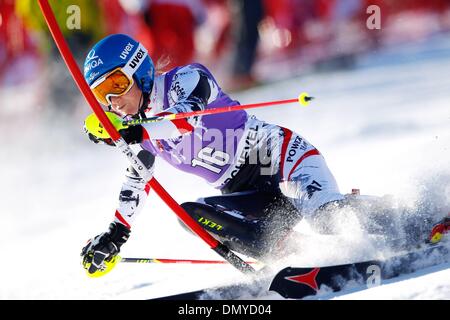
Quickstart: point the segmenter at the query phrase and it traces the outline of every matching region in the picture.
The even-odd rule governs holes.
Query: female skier
[[[286,128],[265,122],[242,110],[225,113],[192,117],[185,119],[150,123],[136,126],[118,127],[120,133],[129,144],[140,144],[142,149],[137,155],[153,173],[155,156],[160,157],[177,169],[202,177],[213,187],[219,189],[222,195],[200,199],[195,202],[182,203],[182,207],[203,227],[234,250],[256,258],[261,258],[276,252],[295,224],[303,217],[312,217],[327,204],[338,202],[343,199],[335,180],[320,152],[302,136]],[[175,68],[166,73],[156,76],[153,63],[145,48],[129,36],[122,34],[114,34],[98,42],[87,55],[84,66],[84,76],[97,100],[111,112],[108,116],[129,119],[144,119],[149,116],[195,111],[240,104],[223,92],[211,73],[204,66],[195,63]],[[143,206],[149,190],[144,182],[130,166],[127,170],[119,198],[119,204],[109,230],[91,239],[82,251],[83,266],[92,274],[104,268],[104,260],[109,261],[118,254],[121,247],[128,239],[133,221]],[[111,139],[88,117],[85,123],[85,129],[91,141],[114,145]]]

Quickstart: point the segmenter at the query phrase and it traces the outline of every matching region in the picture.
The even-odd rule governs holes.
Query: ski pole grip
[[[219,243],[213,250],[221,256],[236,268],[242,272],[248,274],[255,273],[255,269],[235,254],[226,246],[221,243]]]

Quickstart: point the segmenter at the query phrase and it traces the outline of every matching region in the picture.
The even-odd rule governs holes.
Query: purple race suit
[[[153,139],[150,132],[150,139],[141,144],[143,148],[162,158],[177,169],[202,177],[209,183],[214,183],[220,179],[234,161],[238,144],[244,131],[248,116],[244,110],[204,116],[199,119],[193,119],[189,121],[194,127],[182,135],[177,134],[177,129],[172,127],[172,132],[164,139]],[[219,107],[236,105],[240,104],[223,92],[210,72],[203,66],[199,64],[192,64],[186,67],[176,68],[156,79],[150,102],[151,114],[155,114],[155,109],[158,113],[170,110],[178,112],[192,111],[192,105],[185,102],[193,99],[191,95],[197,84],[199,71],[206,79],[212,91],[206,105],[199,107],[199,109],[213,109]],[[173,125],[169,121],[167,125]],[[150,130],[153,125],[149,124]],[[153,110],[152,103],[155,107]]]
[[[148,154],[162,158],[175,168],[201,177],[214,187],[223,190],[230,184],[246,179],[247,173],[243,168],[249,168],[245,163],[256,164],[259,171],[253,171],[252,174],[269,176],[280,174],[280,189],[305,215],[327,202],[342,198],[334,178],[319,151],[300,135],[288,129],[261,121],[247,114],[244,110],[201,116],[196,116],[185,119],[155,122],[142,125],[144,136],[141,146]],[[223,92],[210,72],[201,64],[190,64],[170,71],[156,77],[150,97],[149,107],[145,112],[146,116],[161,115],[210,109],[240,104]],[[119,205],[116,211],[115,220],[130,227],[137,213],[141,210],[149,191],[144,180],[132,174],[132,170],[128,169],[119,199]],[[266,165],[264,172],[259,169],[261,164]],[[154,170],[152,161],[150,171]],[[240,173],[239,178],[234,178]]]

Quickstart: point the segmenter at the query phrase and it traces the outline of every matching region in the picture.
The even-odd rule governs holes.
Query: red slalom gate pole
[[[239,270],[245,273],[253,273],[255,270],[248,264],[231,251],[228,247],[222,244],[197,224],[193,218],[189,216],[186,212],[157,181],[125,141],[107,117],[104,111],[95,98],[78,67],[58,25],[52,10],[47,0],[38,0],[42,12],[55,42],[74,80],[88,103],[105,129],[113,140],[117,148],[127,156],[133,167],[146,182],[188,227],[204,241],[216,252],[220,255],[227,261]]]
[[[301,93],[298,98],[293,99],[281,100],[249,104],[242,105],[228,106],[220,107],[212,109],[208,109],[197,111],[188,112],[149,117],[145,119],[140,119],[124,121],[121,123],[125,126],[130,126],[139,125],[143,124],[168,120],[174,120],[187,118],[193,116],[209,115],[222,113],[231,112],[239,110],[248,109],[258,108],[276,105],[281,105],[294,103],[298,103],[303,106],[307,106],[313,98],[306,93]]]

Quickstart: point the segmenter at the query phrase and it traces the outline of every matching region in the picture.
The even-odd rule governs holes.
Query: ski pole
[[[125,141],[114,127],[97,101],[86,82],[66,42],[58,25],[52,10],[47,0],[38,0],[40,7],[53,38],[74,80],[88,103],[112,139],[119,150],[126,155],[134,169],[138,172],[139,176],[147,181],[147,185],[151,187],[185,224],[217,253],[241,272],[254,274],[255,270],[227,247],[213,237],[196,222],[167,192],[152,175],[152,174],[139,159],[135,153]]]
[[[222,264],[228,264],[228,262],[223,260],[204,260],[182,259],[167,259],[145,258],[127,258],[121,257],[119,262],[130,263],[152,264],[156,263],[169,264]],[[248,261],[245,263],[250,264],[254,264],[258,262]]]
[[[294,103],[298,103],[303,106],[307,106],[314,98],[309,96],[307,93],[303,92],[299,96],[298,98],[285,100],[281,100],[249,104],[232,106],[227,106],[197,111],[179,113],[175,114],[171,114],[159,116],[155,116],[144,119],[140,119],[123,121],[122,124],[125,126],[132,126],[139,125],[147,123],[158,122],[168,120],[174,120],[186,118],[193,116],[207,115],[231,112],[239,110],[248,109],[258,108],[276,105],[281,105]]]

